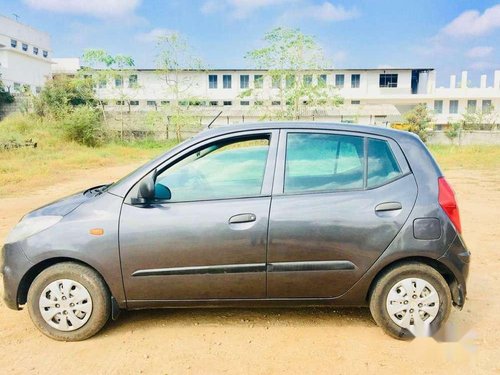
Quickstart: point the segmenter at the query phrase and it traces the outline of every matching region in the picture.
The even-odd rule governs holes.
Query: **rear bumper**
[[[460,309],[464,306],[467,293],[467,288],[466,284],[468,278],[471,254],[460,235],[457,235],[445,254],[437,260],[442,263],[454,274],[454,280],[450,283],[450,287],[454,305]]]
[[[5,244],[2,249],[0,263],[0,271],[3,276],[3,298],[6,305],[8,307],[15,310],[19,310],[18,295],[19,286],[23,277],[33,265],[27,258],[24,252],[18,244],[14,243],[15,244]]]

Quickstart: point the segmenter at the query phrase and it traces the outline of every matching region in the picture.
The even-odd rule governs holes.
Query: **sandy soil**
[[[8,309],[0,301],[0,373],[136,373],[195,374],[245,373],[260,374],[321,373],[338,374],[391,372],[402,373],[500,373],[500,332],[498,328],[500,308],[500,251],[498,244],[500,237],[500,171],[483,171],[458,170],[448,172],[447,176],[458,194],[465,238],[473,254],[468,300],[463,311],[453,310],[448,325],[453,341],[439,344],[432,338],[416,340],[411,343],[397,341],[386,336],[374,323],[367,309],[264,309],[164,310],[124,312],[118,321],[109,323],[102,332],[92,339],[78,343],[53,342],[37,331],[31,323],[27,311],[16,312]],[[24,213],[42,204],[80,189],[108,181],[124,174],[133,166],[87,171],[70,176],[64,183],[42,190],[34,189],[31,195],[20,198],[0,198],[0,241]]]

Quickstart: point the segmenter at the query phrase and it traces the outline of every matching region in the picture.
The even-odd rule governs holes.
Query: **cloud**
[[[135,39],[136,40],[140,42],[149,43],[153,43],[158,42],[158,40],[162,37],[170,35],[176,33],[176,32],[177,31],[168,29],[162,28],[154,28],[148,32],[136,34]]]
[[[493,47],[489,46],[478,46],[468,50],[466,53],[466,56],[472,58],[477,58],[484,57],[490,55],[493,50]]]
[[[116,18],[132,14],[140,4],[142,0],[23,0],[30,7],[34,9],[42,10],[59,13],[81,14],[88,15],[100,18],[109,17]]]
[[[303,19],[310,19],[329,22],[342,21],[356,18],[360,15],[356,8],[347,9],[340,5],[335,5],[328,1],[326,1],[321,4],[301,6],[286,12],[283,16],[284,18]]]
[[[500,4],[499,4],[486,9],[482,14],[477,10],[469,10],[462,13],[443,28],[442,28],[441,33],[454,37],[460,37],[481,36],[487,34],[500,27]]]
[[[289,4],[298,0],[207,0],[202,4],[201,11],[205,14],[209,14],[228,10],[233,18],[239,19],[243,19],[248,17],[256,11],[266,7]]]
[[[486,61],[475,61],[468,66],[471,68],[469,69],[482,71],[490,69],[496,69],[497,67],[496,65],[490,62]]]

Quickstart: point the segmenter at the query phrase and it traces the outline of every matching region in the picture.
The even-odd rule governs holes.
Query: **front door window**
[[[171,195],[171,202],[223,199],[257,196],[261,193],[269,147],[269,138],[247,138],[212,144],[194,152],[159,174],[156,180],[156,188],[157,194],[161,194],[165,187],[169,188]]]

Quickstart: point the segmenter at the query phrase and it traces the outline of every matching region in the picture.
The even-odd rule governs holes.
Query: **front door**
[[[196,146],[160,167],[156,182],[156,189],[160,196],[170,189],[171,195],[170,200],[146,206],[132,204],[129,198],[138,192],[133,188],[122,207],[120,223],[120,247],[124,285],[128,301],[189,300],[239,298],[262,298],[266,296],[266,257],[268,220],[278,132],[248,132],[238,136],[228,136]]]
[[[395,237],[407,219],[413,207],[417,192],[415,181],[397,144],[392,140],[360,134],[339,133],[316,131],[282,131],[272,203],[269,233],[268,264],[268,298],[335,297],[344,293],[358,280],[383,252]]]

